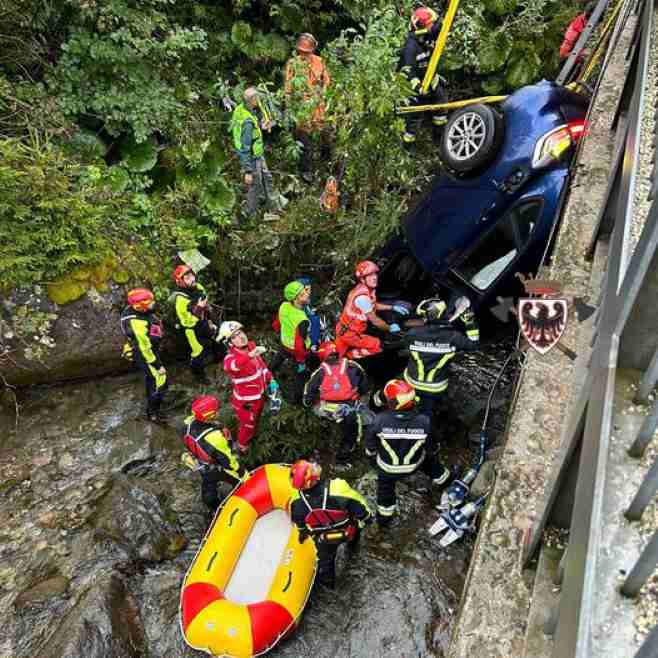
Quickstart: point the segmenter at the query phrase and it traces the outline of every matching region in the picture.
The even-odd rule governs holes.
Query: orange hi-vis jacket
[[[377,300],[375,290],[371,290],[365,283],[359,283],[349,294],[346,303],[339,319],[339,324],[349,330],[359,334],[365,332],[367,325],[367,315],[356,306],[355,301],[359,296],[368,296],[372,302],[373,308],[376,308]]]
[[[306,75],[306,89],[301,96],[304,102],[316,101],[312,114],[310,123],[299,127],[305,129],[321,129],[324,124],[325,106],[323,98],[326,89],[331,81],[330,76],[322,58],[313,54],[303,56],[297,55],[292,57],[287,63],[285,69],[285,91],[287,95],[293,94],[296,90],[293,85],[293,80],[300,72]]]

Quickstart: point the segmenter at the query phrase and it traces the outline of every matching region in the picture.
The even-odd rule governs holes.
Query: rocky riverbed
[[[1,658],[98,658],[119,657],[178,658],[200,655],[185,646],[178,625],[178,599],[181,582],[206,528],[205,511],[200,499],[198,476],[180,465],[181,443],[173,426],[150,425],[141,419],[143,384],[137,375],[131,374],[51,388],[34,388],[19,393],[19,416],[16,422],[11,404],[3,410],[0,426],[4,432],[0,460],[0,611],[4,620],[0,644]],[[471,540],[442,550],[425,530],[438,516],[429,503],[427,479],[420,475],[399,486],[403,523],[393,531],[368,530],[359,554],[348,562],[342,559],[337,592],[315,591],[297,633],[272,653],[279,657],[444,656],[469,562]],[[447,441],[446,460],[462,463],[471,458],[464,437],[477,426],[489,388],[510,346],[498,345],[478,354],[462,355],[455,368],[449,401],[438,424]],[[493,434],[501,435],[514,373],[508,371],[496,396],[491,424]],[[374,502],[374,477],[360,460],[342,473]],[[174,371],[179,388],[178,416],[183,416],[192,398],[198,393],[185,371]],[[326,469],[336,475],[333,467],[327,449]]]

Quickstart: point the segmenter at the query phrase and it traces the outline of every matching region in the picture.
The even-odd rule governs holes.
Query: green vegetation
[[[393,109],[409,94],[408,84],[394,69],[413,2],[303,0],[211,2],[190,0],[16,0],[0,9],[0,268],[3,289],[34,283],[50,284],[51,297],[63,302],[112,277],[117,281],[148,282],[164,295],[172,257],[178,249],[199,247],[212,258],[216,281],[232,295],[245,288],[245,282],[265,295],[302,270],[318,273],[337,290],[358,257],[369,253],[395,227],[409,200],[427,185],[439,163],[429,141],[415,157],[402,150],[399,137],[403,125]],[[561,36],[578,3],[543,0],[462,0],[442,67],[451,97],[504,92],[555,73]],[[277,122],[267,155],[277,188],[290,200],[288,206],[275,223],[258,219],[236,231],[232,224],[244,194],[227,129],[229,117],[221,102],[224,97],[238,99],[247,84],[258,84],[266,93]],[[304,186],[296,174],[299,149],[291,134],[296,109],[284,106],[282,66],[292,51],[295,35],[302,30],[316,33],[334,81],[327,99],[328,124],[332,127],[333,161],[323,163],[316,186]],[[341,208],[336,216],[322,214],[317,201],[326,175],[343,171]]]

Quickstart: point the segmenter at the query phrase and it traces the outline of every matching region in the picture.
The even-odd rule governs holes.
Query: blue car
[[[547,251],[567,187],[570,162],[577,142],[584,131],[588,100],[552,82],[543,82],[517,90],[500,105],[500,112],[487,105],[470,105],[454,113],[445,128],[440,149],[446,170],[437,177],[430,192],[402,219],[400,232],[378,254],[381,270],[378,292],[380,298],[401,298],[416,301],[433,293],[448,298],[466,294],[479,317],[498,304],[495,298],[523,296],[523,287],[515,274],[535,273]]]

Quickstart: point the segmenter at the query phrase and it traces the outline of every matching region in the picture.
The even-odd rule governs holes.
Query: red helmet
[[[403,380],[397,379],[393,379],[386,384],[384,388],[384,395],[390,407],[395,410],[407,410],[413,408],[415,404],[415,390],[410,384]]]
[[[308,489],[315,485],[320,479],[322,469],[317,463],[304,460],[299,460],[291,466],[290,473],[290,478],[293,488],[300,490],[304,489]]]
[[[334,341],[326,341],[321,343],[318,349],[318,355],[321,361],[325,361],[333,355],[337,354],[338,350],[336,345]]]
[[[182,264],[176,267],[172,275],[178,287],[186,287],[186,283],[184,282],[183,277],[190,272],[194,273],[190,266]]]
[[[209,395],[205,395],[196,399],[192,404],[192,411],[196,419],[203,422],[210,419],[217,414],[220,405],[218,400],[216,397]]]
[[[138,289],[133,289],[128,292],[127,299],[128,303],[134,310],[143,312],[149,310],[150,306],[155,300],[153,293],[149,290],[144,288],[136,288]]]
[[[414,11],[411,20],[411,24],[414,29],[420,29],[429,28],[437,20],[437,16],[436,12],[429,8],[425,7],[420,7]]]
[[[355,270],[355,274],[358,279],[362,279],[372,274],[375,274],[379,272],[379,268],[374,262],[366,260],[358,263]]]

